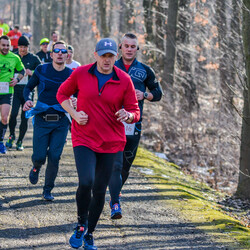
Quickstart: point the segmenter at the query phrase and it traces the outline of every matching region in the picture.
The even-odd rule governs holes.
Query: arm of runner
[[[134,115],[132,113],[128,112],[124,109],[122,109],[118,110],[115,114],[118,118],[116,119],[121,122],[132,123],[134,119]]]
[[[150,101],[154,98],[153,94],[151,92],[147,92],[147,98],[144,97],[144,92],[141,91],[137,89],[135,90],[136,92],[136,96],[138,101],[145,99],[149,100]]]
[[[34,105],[33,101],[29,100],[25,102],[23,107],[23,111],[26,111],[31,109]]]
[[[25,70],[24,69],[20,71],[17,72],[19,73],[17,77],[16,78],[12,77],[14,78],[9,78],[11,79],[10,84],[10,85],[8,86],[13,87],[23,78],[25,74]]]
[[[70,99],[66,99],[68,100],[64,100],[61,104],[61,105],[71,116],[79,125],[86,125],[88,121],[88,115],[83,111],[76,111],[72,105],[71,106],[71,102]]]

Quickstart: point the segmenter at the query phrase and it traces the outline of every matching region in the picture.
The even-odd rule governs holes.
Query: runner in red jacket
[[[79,184],[76,197],[78,212],[78,223],[73,235],[70,238],[71,247],[78,248],[82,246],[83,240],[86,249],[97,249],[94,244],[92,235],[103,208],[104,204],[106,191],[112,171],[114,158],[116,153],[123,150],[126,143],[126,139],[123,122],[132,123],[139,121],[140,113],[134,87],[131,79],[128,74],[113,65],[117,57],[117,46],[114,40],[108,38],[104,38],[97,43],[95,55],[96,63],[78,67],[66,81],[60,87],[57,94],[57,99],[64,109],[70,114],[73,119],[72,126],[72,140],[76,164],[79,180]],[[70,95],[78,93],[77,109],[75,110],[70,104]],[[93,197],[90,196],[92,191]]]

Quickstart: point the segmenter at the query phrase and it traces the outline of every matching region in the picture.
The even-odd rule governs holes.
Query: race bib
[[[128,135],[134,135],[135,125],[135,123],[131,124],[126,124],[128,123],[123,122],[125,129],[125,134]]]
[[[9,82],[0,82],[0,93],[9,93]]]

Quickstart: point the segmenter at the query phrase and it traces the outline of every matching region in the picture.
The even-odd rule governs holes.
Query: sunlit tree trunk
[[[240,161],[240,168],[238,184],[237,190],[236,194],[240,197],[250,199],[250,0],[243,0],[243,39],[244,49],[246,64],[246,86],[244,90],[244,104],[242,124],[241,144]]]

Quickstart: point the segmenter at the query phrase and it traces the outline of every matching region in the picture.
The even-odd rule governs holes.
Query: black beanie
[[[18,46],[28,46],[30,44],[29,40],[27,36],[24,35],[20,37],[18,41]]]

